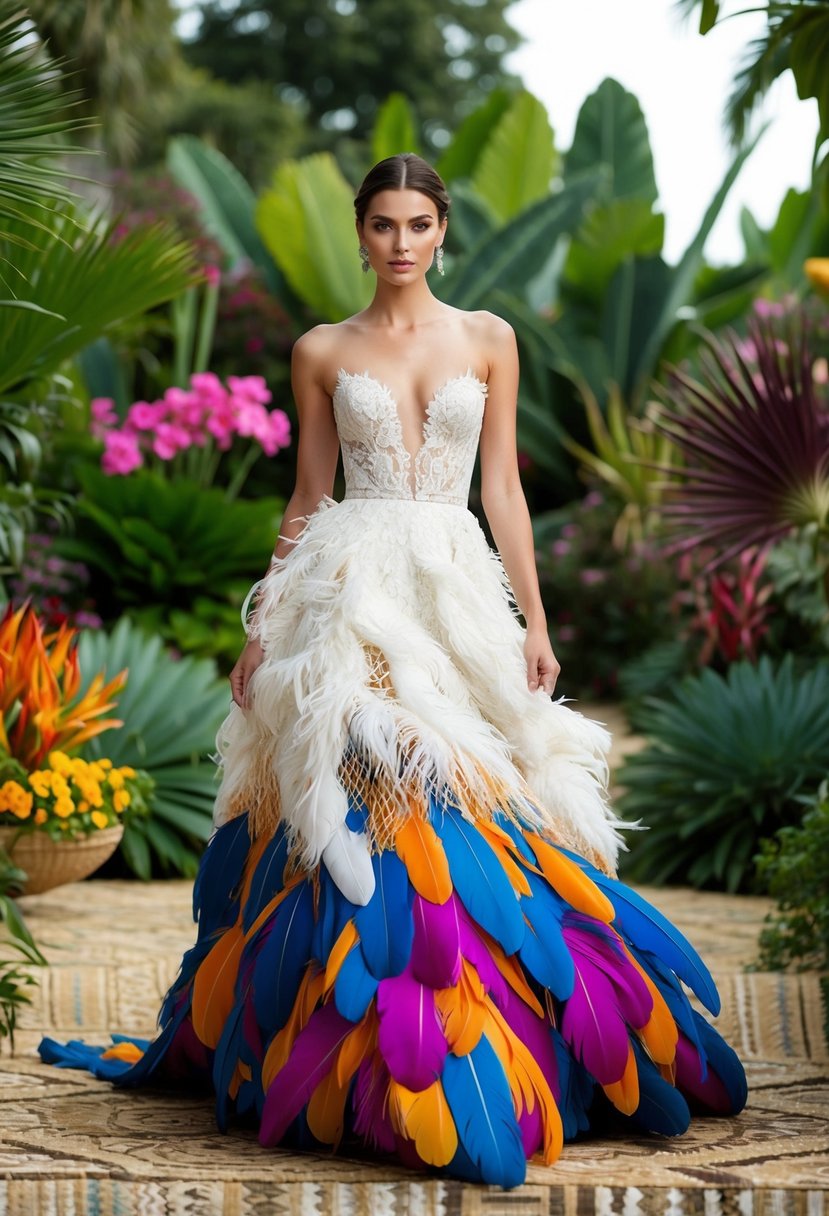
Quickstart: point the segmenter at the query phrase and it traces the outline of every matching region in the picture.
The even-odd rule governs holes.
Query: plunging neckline
[[[341,366],[338,370],[335,394],[340,385],[342,376],[352,379],[366,379],[378,386],[386,395],[393,409],[400,448],[407,458],[409,468],[416,463],[428,444],[429,432],[432,421],[432,408],[448,388],[453,384],[470,380],[486,391],[487,385],[473,374],[471,364],[468,364],[467,372],[450,377],[437,388],[426,405],[420,427],[421,442],[416,452],[412,453],[405,445],[403,426],[398,403],[392,391],[387,384],[367,371],[361,372],[349,372]]]

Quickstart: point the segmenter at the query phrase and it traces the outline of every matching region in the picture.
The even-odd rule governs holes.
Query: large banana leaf
[[[653,204],[658,196],[647,126],[638,100],[613,78],[606,78],[594,93],[585,100],[579,112],[572,145],[565,158],[565,179],[603,163],[609,170],[601,198],[604,203],[612,199],[635,198]]]
[[[199,278],[199,269],[192,248],[179,240],[168,226],[157,223],[118,234],[118,218],[108,221],[93,218],[83,229],[75,227],[76,217],[71,209],[61,216],[33,207],[52,231],[40,248],[31,246],[17,250],[14,261],[25,286],[18,289],[27,307],[4,307],[1,301],[4,340],[0,349],[0,393],[12,392],[21,382],[51,373],[67,358],[77,353],[103,332],[127,318],[134,317],[175,296]],[[24,235],[26,225],[21,221],[11,221],[12,237]]]
[[[328,153],[318,153],[299,160],[284,161],[275,172],[273,186],[264,192],[257,207],[257,223],[265,243],[295,293],[310,305],[318,316],[334,322],[358,312],[370,302],[374,285],[362,271],[357,253],[358,242],[354,226],[353,191],[342,175],[333,157]]]
[[[517,94],[491,130],[479,154],[472,178],[474,188],[502,221],[509,221],[534,203],[549,196],[552,181],[560,159],[555,149],[553,132],[544,105],[529,92],[523,91]]]
[[[456,130],[451,141],[436,163],[436,170],[446,182],[454,182],[472,177],[484,148],[501,119],[510,108],[513,94],[505,89],[497,88],[488,94],[485,101],[467,116]]]
[[[375,163],[397,154],[402,150],[419,153],[415,119],[410,105],[405,95],[399,92],[394,92],[388,96],[378,111],[372,134],[372,156]]]
[[[587,203],[595,194],[601,175],[593,172],[571,179],[563,190],[532,205],[498,231],[495,237],[488,236],[456,261],[441,290],[442,298],[456,307],[467,309],[481,307],[481,302],[488,292],[496,288],[520,294],[527,281],[533,277],[547,260],[552,248],[559,239],[570,234],[580,223]]]

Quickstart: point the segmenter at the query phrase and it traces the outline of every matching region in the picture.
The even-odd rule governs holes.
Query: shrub
[[[758,879],[777,901],[777,910],[766,917],[766,926],[761,933],[759,966],[777,970],[797,962],[797,969],[829,970],[829,782],[823,781],[817,794],[806,803],[809,807],[800,824],[781,828],[773,838],[761,841],[761,850],[757,858]]]
[[[646,748],[625,760],[617,777],[625,791],[619,801],[620,812],[631,818],[641,818],[649,829],[634,841],[626,870],[632,878],[660,884],[671,880],[732,891],[748,889],[753,872],[752,861],[761,840],[784,826],[800,823],[802,808],[797,796],[815,791],[829,768],[829,660],[816,661],[805,673],[797,673],[791,655],[776,666],[764,655],[756,666],[743,661],[730,666],[726,678],[709,669],[680,681],[672,699],[647,698],[637,711],[637,726],[649,736]]]

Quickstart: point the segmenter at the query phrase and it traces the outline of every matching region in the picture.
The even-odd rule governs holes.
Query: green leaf
[[[410,104],[405,94],[398,92],[391,92],[378,110],[372,134],[372,158],[375,163],[397,154],[402,150],[419,154],[415,118]]]
[[[602,203],[615,199],[636,198],[652,205],[656,202],[658,195],[646,122],[637,98],[612,78],[606,78],[594,93],[587,98],[579,111],[572,145],[566,156],[565,182],[573,175],[604,165],[608,170],[599,198]]]
[[[553,134],[545,108],[541,102],[526,90],[516,95],[491,131],[479,155],[472,177],[472,185],[502,222],[512,219],[532,204],[548,197],[558,161]]]

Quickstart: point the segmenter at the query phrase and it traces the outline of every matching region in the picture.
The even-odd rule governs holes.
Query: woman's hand
[[[252,638],[247,642],[229,676],[233,700],[240,708],[244,709],[248,707],[247,692],[249,682],[251,677],[263,660],[264,653],[258,638]]]
[[[549,696],[553,693],[560,670],[560,666],[552,649],[546,627],[528,627],[524,644],[524,653],[527,664],[527,673],[528,687],[532,691],[542,688]]]

